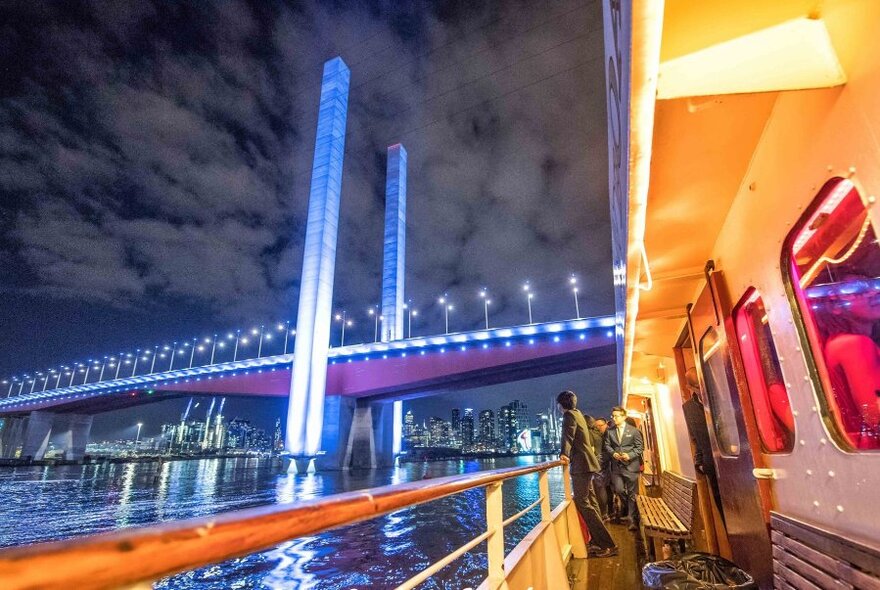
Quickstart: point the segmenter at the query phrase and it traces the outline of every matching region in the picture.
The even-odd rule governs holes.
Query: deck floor
[[[572,590],[640,590],[644,587],[641,582],[641,569],[646,560],[644,548],[639,533],[627,531],[627,524],[607,524],[608,529],[620,549],[617,556],[608,558],[572,559],[569,565],[569,572]]]

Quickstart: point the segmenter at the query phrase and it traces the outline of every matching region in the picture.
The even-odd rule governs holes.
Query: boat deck
[[[607,524],[608,529],[620,549],[618,555],[610,558],[572,559],[569,565],[569,574],[572,590],[641,590],[643,586],[641,580],[641,569],[646,561],[644,548],[639,533],[627,531],[627,524]]]

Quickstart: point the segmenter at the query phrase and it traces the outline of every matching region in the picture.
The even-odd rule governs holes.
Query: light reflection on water
[[[387,470],[318,473],[297,475],[285,473],[279,462],[251,458],[211,459],[150,464],[124,464],[20,468],[0,472],[0,547],[57,539],[161,521],[187,518],[252,506],[290,502],[357,489],[537,462],[533,457],[407,464]],[[485,526],[485,496],[483,490],[471,490],[451,497],[317,535],[283,543],[272,550],[189,572],[159,582],[157,589],[309,589],[392,588],[481,533]],[[460,588],[478,585],[485,575],[486,557],[484,544],[448,567],[421,588]],[[538,475],[534,474],[504,483],[504,515],[509,517],[538,498]],[[508,553],[538,521],[540,514],[537,508],[505,530],[505,546]],[[561,471],[550,471],[551,496],[554,507],[562,498]]]

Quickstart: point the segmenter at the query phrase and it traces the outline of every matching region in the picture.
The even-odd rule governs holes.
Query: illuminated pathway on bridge
[[[498,374],[486,375],[485,384],[477,378],[460,382],[459,374],[485,371],[490,365],[510,370],[515,364],[535,365],[536,375],[563,372],[606,363],[604,359],[591,363],[589,350],[600,350],[614,345],[613,316],[600,317],[449,334],[331,348],[327,394],[374,398],[415,396],[414,388],[425,392],[517,380],[528,377],[521,371],[511,370],[509,377]],[[87,406],[91,412],[100,412],[157,400],[149,397],[159,393],[262,396],[287,396],[290,370],[294,354],[283,354],[103,381],[17,395],[0,401],[0,414],[16,414],[35,410],[78,411]],[[497,352],[502,356],[482,356],[487,364],[467,362],[457,354],[471,351]],[[567,359],[557,366],[541,368],[539,360],[560,357]],[[400,361],[409,357],[408,366],[401,367]],[[267,373],[279,373],[276,378],[268,378]],[[344,373],[349,369],[359,369],[349,374]]]

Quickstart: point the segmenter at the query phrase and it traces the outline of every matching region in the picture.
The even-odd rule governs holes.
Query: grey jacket
[[[609,426],[605,434],[605,451],[610,458],[615,453],[626,453],[630,458],[629,462],[625,463],[612,458],[610,460],[610,468],[612,472],[619,471],[626,471],[632,473],[638,473],[641,465],[642,457],[644,448],[642,434],[638,429],[625,423],[622,439],[618,440],[618,431],[616,425]]]

